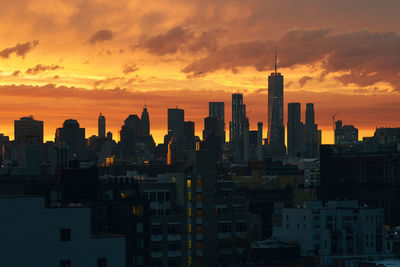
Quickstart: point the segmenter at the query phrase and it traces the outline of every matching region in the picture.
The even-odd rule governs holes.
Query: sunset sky
[[[145,103],[150,113],[151,132],[158,143],[167,132],[167,108],[176,106],[185,109],[185,119],[196,121],[196,134],[201,135],[203,120],[208,114],[208,101],[225,101],[226,126],[231,119],[231,93],[244,93],[251,129],[256,129],[257,121],[267,122],[267,77],[273,69],[274,47],[279,49],[279,70],[284,76],[285,120],[288,102],[302,102],[302,114],[308,101],[315,103],[316,121],[323,132],[323,143],[332,143],[332,114],[340,111],[336,119],[342,119],[345,124],[353,124],[360,129],[360,137],[372,135],[377,126],[400,126],[400,21],[399,17],[400,0],[372,0],[281,0],[277,1],[261,0],[159,0],[155,1],[111,0],[1,0],[0,7],[0,132],[13,138],[13,121],[23,116],[31,115],[44,122],[46,140],[53,140],[55,131],[67,119],[77,119],[82,127],[86,128],[86,137],[97,133],[97,117],[101,111],[106,117],[108,130],[119,140],[119,130],[128,114],[140,114]]]

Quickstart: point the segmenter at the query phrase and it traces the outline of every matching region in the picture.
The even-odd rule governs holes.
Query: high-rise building
[[[150,125],[149,114],[145,105],[144,107],[141,116],[141,132],[142,130],[141,136],[150,136]]]
[[[218,121],[218,131],[216,134],[221,137],[222,141],[222,143],[225,143],[225,122],[224,115],[225,117],[224,108],[224,102],[209,102],[209,117],[212,118],[216,118]]]
[[[342,125],[342,122],[343,121],[339,120],[335,122],[335,144],[353,144],[358,142],[358,129],[356,128],[352,125]]]
[[[16,144],[42,144],[43,142],[43,121],[34,120],[33,116],[29,116],[27,117],[23,117],[19,119],[21,120],[15,120],[14,123],[14,139]]]
[[[184,136],[184,111],[183,109],[173,108],[169,108],[168,111],[168,134],[174,137],[174,142],[181,142]]]
[[[98,137],[101,138],[105,138],[106,136],[106,120],[104,116],[103,116],[101,112],[98,118]]]
[[[301,139],[302,135],[301,132],[302,128],[301,121],[301,104],[299,103],[288,103],[288,110],[287,133],[287,152],[289,156],[299,156],[301,152],[301,144],[303,140]]]
[[[246,107],[243,103],[243,94],[232,94],[232,120],[230,124],[230,140],[233,157],[234,161],[239,161],[243,160],[244,138],[245,123],[246,115]]]
[[[56,130],[55,143],[61,145],[68,145],[68,150],[67,154],[69,158],[73,157],[74,155],[78,156],[84,151],[86,146],[85,133],[85,128],[81,128],[77,120],[69,119],[63,123],[63,127]]]
[[[305,122],[304,131],[304,155],[302,155],[306,158],[313,158],[317,157],[318,153],[318,131],[317,126],[315,123],[314,104],[312,103],[307,103],[306,106]]]
[[[286,153],[285,144],[285,134],[283,122],[283,97],[284,99],[283,90],[283,76],[277,72],[277,57],[275,51],[275,70],[268,78],[268,143],[271,155],[274,158],[280,158]]]
[[[125,157],[130,157],[134,156],[135,152],[135,143],[138,137],[141,136],[142,131],[141,128],[141,122],[140,118],[136,115],[129,115],[127,119],[125,120],[120,132],[120,144],[122,152]]]

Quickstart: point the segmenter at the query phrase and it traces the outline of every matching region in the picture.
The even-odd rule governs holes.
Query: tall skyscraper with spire
[[[277,52],[275,48],[275,56],[274,71],[268,78],[268,143],[271,155],[274,158],[280,158],[285,155],[286,151],[285,144],[285,134],[283,120],[283,77],[281,73],[277,72]]]
[[[102,114],[101,112],[98,118],[98,137],[101,138],[105,138],[106,134],[106,122],[105,118]]]
[[[144,107],[141,116],[141,136],[150,136],[150,127],[149,114],[145,105]]]

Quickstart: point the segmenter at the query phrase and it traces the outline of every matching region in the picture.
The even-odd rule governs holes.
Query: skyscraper
[[[27,117],[23,117],[19,119],[21,120],[15,120],[14,123],[14,139],[16,144],[42,144],[43,142],[43,121],[34,120],[33,116],[29,116]]]
[[[225,117],[224,108],[224,102],[209,102],[209,117],[212,118],[216,118],[218,121],[218,132],[215,134],[221,137],[221,143],[225,143],[225,124],[224,115]]]
[[[281,158],[285,153],[285,138],[283,120],[283,76],[277,72],[277,55],[275,50],[275,69],[273,73],[268,77],[268,142],[271,155],[274,158]]]
[[[239,161],[243,160],[244,144],[244,134],[245,126],[246,112],[246,108],[243,102],[243,94],[232,94],[232,120],[230,124],[230,138],[231,148],[234,160]]]
[[[141,132],[142,130],[141,136],[150,136],[150,127],[149,114],[145,105],[144,107],[141,116]]]
[[[75,155],[79,157],[80,154],[84,152],[86,144],[85,135],[85,128],[81,128],[77,120],[69,119],[63,123],[63,127],[56,130],[55,143],[61,145],[67,145],[68,149],[67,153],[69,158]]]
[[[169,135],[174,137],[174,142],[181,142],[184,136],[184,111],[183,109],[173,108],[169,108],[168,111],[168,135]]]
[[[298,156],[301,152],[302,135],[301,132],[302,129],[301,124],[301,104],[299,103],[288,103],[288,110],[287,133],[287,152],[289,156]]]
[[[104,116],[103,116],[101,112],[98,118],[98,137],[101,138],[105,138],[106,130],[106,120]]]
[[[305,122],[304,131],[304,157],[307,158],[313,158],[317,157],[318,151],[318,144],[317,140],[318,134],[317,126],[315,123],[314,104],[312,103],[307,103],[306,106]]]

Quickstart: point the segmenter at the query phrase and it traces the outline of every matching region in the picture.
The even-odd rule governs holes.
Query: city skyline
[[[397,117],[400,99],[398,77],[400,66],[393,55],[399,53],[400,41],[396,10],[400,7],[398,1],[386,1],[384,6],[374,1],[328,2],[309,0],[298,3],[294,1],[261,1],[239,2],[167,1],[155,4],[151,2],[144,8],[132,1],[113,4],[101,1],[19,1],[0,5],[4,19],[0,31],[0,37],[3,41],[0,47],[0,127],[6,135],[13,136],[12,120],[31,114],[45,122],[45,140],[52,140],[56,128],[69,118],[77,119],[86,130],[89,136],[97,133],[95,116],[102,112],[108,116],[107,126],[118,140],[118,130],[127,114],[138,114],[145,103],[152,115],[153,136],[159,144],[166,130],[166,109],[177,105],[185,110],[188,118],[196,123],[196,135],[201,135],[209,101],[222,101],[226,103],[226,119],[231,116],[229,105],[231,93],[243,93],[249,110],[250,129],[255,129],[257,121],[262,121],[266,134],[268,124],[266,120],[267,76],[273,69],[273,47],[278,46],[280,57],[280,70],[285,76],[284,108],[289,102],[314,103],[317,110],[316,121],[323,132],[323,143],[333,143],[331,115],[340,110],[339,119],[355,124],[360,131],[360,137],[371,135],[376,126],[398,126]],[[342,20],[337,20],[337,13],[342,14]],[[284,126],[287,118],[285,111]],[[173,4],[174,10],[168,9]]]

